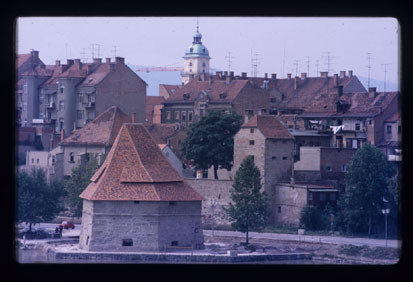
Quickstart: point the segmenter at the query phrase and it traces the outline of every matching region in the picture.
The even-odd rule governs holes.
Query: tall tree
[[[31,232],[32,224],[48,221],[53,219],[59,212],[63,210],[63,206],[60,199],[64,194],[63,186],[61,182],[55,181],[49,184],[46,179],[45,173],[42,168],[37,169],[33,168],[30,173],[23,171],[18,172],[16,176],[17,204],[17,222],[24,222],[29,224],[29,231]]]
[[[233,185],[231,191],[231,199],[233,203],[230,203],[225,209],[231,221],[232,221],[231,226],[236,230],[246,233],[246,244],[248,244],[248,234],[249,230],[259,230],[265,227],[266,218],[268,214],[267,209],[267,197],[265,193],[260,191],[261,187],[261,178],[259,169],[254,164],[252,157],[246,157],[241,164],[235,175]]]
[[[190,160],[195,164],[196,168],[205,170],[213,166],[214,172],[214,178],[218,179],[217,170],[220,168],[231,169],[233,160],[233,152],[234,136],[240,128],[241,124],[241,116],[234,113],[227,113],[222,110],[212,110],[207,112],[207,115],[203,117],[199,122],[192,124],[189,128],[186,138],[182,144],[182,151],[185,158]]]
[[[98,159],[98,155],[89,153],[89,160],[73,168],[72,171],[71,177],[64,181],[64,188],[67,193],[67,202],[71,211],[73,216],[78,217],[82,216],[82,208],[83,200],[79,196],[83,191],[91,183],[90,179],[99,167],[99,163],[103,163],[105,155],[101,155],[99,162]]]
[[[389,187],[389,179],[394,174],[394,170],[387,160],[385,155],[378,149],[374,146],[366,143],[354,155],[346,174],[346,193],[340,202],[341,216],[346,218],[345,223],[349,231],[356,232],[367,232],[370,236],[372,229],[372,221],[374,217],[382,216],[381,210],[386,204],[383,199],[389,201],[392,197]]]

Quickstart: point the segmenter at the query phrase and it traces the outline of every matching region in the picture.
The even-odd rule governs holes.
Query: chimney
[[[228,74],[228,72],[226,71],[224,71],[224,76],[227,76]]]
[[[337,86],[338,84],[338,74],[334,74],[334,85]]]
[[[369,87],[369,98],[375,98],[377,96],[376,87]]]
[[[276,73],[272,73],[271,76],[271,78],[275,80],[277,78],[277,74]]]
[[[346,74],[346,72],[344,71],[340,71],[340,78],[345,78]]]
[[[291,73],[287,73],[287,78],[290,79],[291,79]]]
[[[328,76],[328,72],[321,72],[320,75],[320,77],[325,78],[329,77]]]
[[[234,71],[230,71],[229,74],[229,76],[233,78],[234,76]]]
[[[306,79],[307,77],[307,73],[301,73],[301,79]]]
[[[265,79],[269,78],[268,77],[268,74],[266,72],[264,75]]]
[[[343,95],[343,85],[338,85],[337,88],[339,98],[340,97]]]
[[[106,58],[106,63],[110,63],[111,62],[111,58]]]
[[[87,74],[91,73],[92,68],[93,67],[89,64],[86,65],[87,69],[86,67]]]
[[[247,73],[245,72],[241,72],[241,76],[243,79],[247,78]]]
[[[68,67],[72,65],[74,61],[71,59],[67,59],[67,65]]]
[[[115,57],[115,61],[117,65],[118,64],[124,65],[125,63],[124,62],[124,58],[122,57]]]
[[[132,113],[131,117],[132,123],[136,123],[136,113],[134,113],[136,112]]]
[[[63,128],[62,130],[61,128],[61,141],[63,141],[64,137],[64,133],[65,133]]]
[[[299,77],[296,76],[294,79],[294,88],[295,90],[298,89],[299,85]]]
[[[353,76],[353,72],[354,71],[350,70],[348,72],[349,77],[352,77]]]
[[[217,71],[216,74],[221,80],[222,77],[222,71]]]
[[[34,59],[38,59],[39,57],[39,51],[32,50],[31,53],[31,54]]]
[[[102,61],[102,59],[100,58],[94,58],[93,61],[94,64],[100,64]]]
[[[56,65],[58,68],[61,64],[60,60],[56,60],[55,66]]]
[[[226,84],[229,84],[231,82],[232,78],[230,76],[226,76],[225,78],[226,80]]]

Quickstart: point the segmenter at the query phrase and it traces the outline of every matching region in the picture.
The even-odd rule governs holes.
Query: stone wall
[[[274,223],[282,225],[288,225],[298,227],[302,209],[307,206],[307,190],[306,186],[285,184],[276,184],[274,187],[275,196],[274,203],[274,208],[271,212],[274,216]]]
[[[178,202],[112,201],[90,201],[84,200],[82,220],[82,227],[79,246],[83,249],[90,251],[119,251],[123,252],[134,251],[143,251],[147,250],[158,251],[174,244],[178,246],[190,246],[193,244],[198,249],[203,243],[203,236],[201,222],[201,203],[198,201]],[[124,240],[131,240],[132,246],[123,246]]]
[[[217,225],[229,225],[230,223],[224,210],[223,211],[223,207],[229,205],[227,204],[231,201],[230,196],[230,191],[232,187],[232,181],[228,180],[199,179],[198,179],[186,179],[186,180],[190,186],[203,196],[206,200],[202,202],[202,211],[203,223],[208,226]]]

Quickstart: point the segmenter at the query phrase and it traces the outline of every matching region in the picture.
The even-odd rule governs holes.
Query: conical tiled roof
[[[105,161],[91,179],[92,183],[81,193],[80,197],[89,200],[106,200],[151,201],[198,201],[203,200],[203,197],[190,187],[168,161],[161,151],[153,138],[143,124],[123,124],[115,141]]]

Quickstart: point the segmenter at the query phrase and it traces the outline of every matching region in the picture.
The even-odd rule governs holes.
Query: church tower
[[[193,36],[193,41],[191,45],[187,49],[185,53],[184,60],[184,71],[182,75],[182,84],[188,83],[191,77],[195,77],[201,74],[209,75],[209,62],[211,58],[209,55],[208,49],[202,44],[201,40],[202,36],[199,32],[197,25],[197,30]]]

